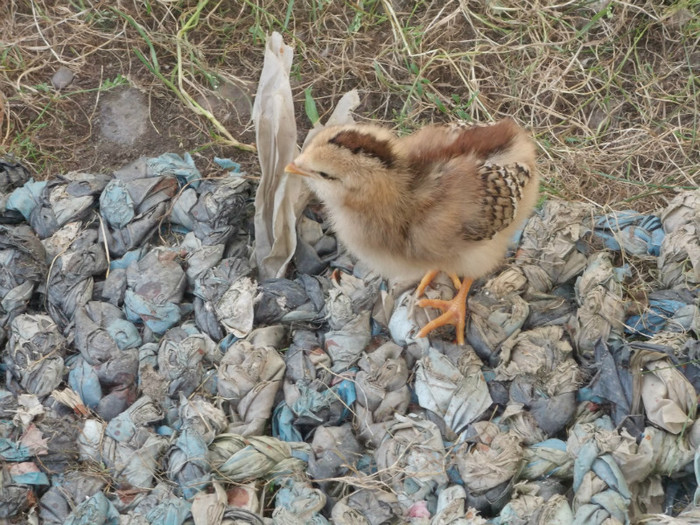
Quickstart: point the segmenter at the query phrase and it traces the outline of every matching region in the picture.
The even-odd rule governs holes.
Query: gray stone
[[[52,77],[51,81],[53,86],[56,90],[60,90],[70,85],[74,78],[73,72],[68,68],[62,65],[55,73]]]

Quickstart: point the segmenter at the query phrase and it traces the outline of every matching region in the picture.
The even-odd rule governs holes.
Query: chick
[[[425,274],[416,291],[419,297],[440,270],[449,273],[459,292],[451,301],[421,300],[418,306],[439,308],[445,313],[423,327],[418,336],[423,337],[439,326],[454,324],[457,330],[457,343],[464,344],[467,293],[473,280],[494,270],[503,259],[510,239],[530,213],[537,199],[538,179],[535,169],[535,147],[528,134],[511,120],[507,119],[490,125],[431,125],[401,139],[385,128],[372,125],[352,125],[328,127],[317,134],[303,152],[284,169],[289,173],[304,176],[309,186],[324,203],[336,234],[352,253],[386,278],[418,279]]]

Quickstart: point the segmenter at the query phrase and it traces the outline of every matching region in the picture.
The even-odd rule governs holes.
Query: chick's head
[[[331,203],[343,198],[349,192],[364,192],[394,175],[397,162],[393,149],[393,145],[396,138],[390,131],[379,127],[367,125],[329,126],[316,135],[301,154],[284,169],[289,173],[304,176],[312,190],[324,201]]]

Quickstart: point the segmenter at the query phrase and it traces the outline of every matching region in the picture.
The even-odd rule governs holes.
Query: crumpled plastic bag
[[[465,507],[466,494],[462,485],[450,485],[439,493],[436,511],[430,522],[431,525],[448,525],[452,524],[459,525],[468,525]]]
[[[126,410],[110,421],[105,430],[106,435],[120,442],[129,441],[141,431],[141,427],[159,420],[163,419],[163,412],[157,402],[146,396],[142,396]]]
[[[154,172],[145,159],[139,159],[130,165],[114,173],[114,177],[106,186],[100,197],[100,212],[105,225],[100,231],[100,242],[105,238],[111,254],[118,257],[141,246],[155,233],[160,221],[166,214],[170,201],[178,191],[178,182],[176,177],[167,174],[159,175]]]
[[[64,523],[67,525],[75,525],[112,524],[116,525],[120,520],[119,513],[109,499],[101,492],[97,492],[88,499],[82,502],[73,510]]]
[[[340,426],[330,427],[318,427],[311,443],[312,453],[309,457],[308,472],[311,478],[316,480],[324,488],[330,488],[325,480],[343,476],[354,469],[355,464],[362,454],[363,450],[353,433],[351,425],[346,423]]]
[[[15,210],[21,213],[30,224],[39,237],[43,239],[50,236],[67,223],[81,219],[93,206],[98,196],[108,183],[109,177],[105,175],[76,172],[72,172],[60,175],[50,181],[32,182],[26,184],[12,193],[6,203],[7,209]]]
[[[566,442],[559,439],[551,438],[531,445],[525,448],[523,455],[525,460],[525,464],[521,474],[523,478],[532,480],[542,478],[568,478],[572,476],[573,468],[573,459],[567,452]]]
[[[254,322],[258,325],[267,325],[290,320],[299,321],[304,319],[303,312],[308,312],[308,319],[314,319],[318,317],[318,310],[308,295],[302,279],[292,280],[279,278],[262,281],[258,284],[259,292],[256,298],[254,308]],[[305,282],[315,282],[312,278],[308,278]],[[318,298],[322,301],[322,296]]]
[[[606,402],[611,404],[610,415],[615,424],[627,427],[632,433],[637,434],[643,430],[643,421],[632,412],[635,396],[633,377],[630,362],[631,349],[628,345],[614,344],[609,346],[601,340],[595,345],[595,361],[598,365],[598,369],[588,386],[582,389],[579,393],[580,398],[600,403]]]
[[[276,505],[272,518],[272,523],[276,525],[328,525],[328,520],[320,512],[326,504],[326,496],[322,491],[313,487],[310,482],[287,479],[283,483],[275,498]]]
[[[305,204],[308,191],[299,177],[291,177],[284,173],[284,167],[296,156],[296,123],[289,77],[293,56],[293,49],[284,43],[281,35],[274,31],[266,41],[264,62],[253,109],[253,119],[255,123],[261,176],[255,199],[255,215],[256,261],[262,278],[282,277],[296,248],[296,237],[295,224]]]
[[[98,234],[95,229],[89,229],[81,232],[66,251],[58,256],[51,265],[47,286],[48,312],[57,324],[63,329],[71,321],[76,310],[92,299],[94,289],[95,277],[101,276],[106,272],[108,265],[103,246],[97,243]]]
[[[571,346],[565,337],[563,328],[559,326],[543,326],[521,333],[502,344],[501,363],[494,371],[496,380],[511,380],[509,395],[511,401],[528,407],[528,411],[537,423],[536,427],[548,436],[554,435],[565,427],[573,416],[576,408],[576,393],[578,389],[580,373],[578,365],[574,360]]]
[[[697,240],[700,236],[700,189],[693,192],[684,192],[675,197],[669,205],[661,214],[661,219],[667,234],[662,244],[659,256],[657,260],[659,271],[659,279],[666,288],[692,288],[700,284],[700,244]]]
[[[609,250],[618,251],[623,250],[628,254],[640,256],[645,255],[659,256],[661,244],[665,236],[661,221],[656,215],[644,215],[632,210],[623,210],[603,216],[596,217],[594,235],[602,240]]]
[[[294,385],[298,382],[303,381],[310,383],[317,379],[324,384],[329,384],[331,380],[329,373],[331,362],[330,356],[322,349],[318,338],[314,332],[301,329],[293,332],[291,344],[283,356],[286,367],[284,378],[285,398],[288,394],[292,403],[299,394],[294,391]]]
[[[493,404],[485,378],[481,370],[482,363],[472,349],[444,344],[442,349],[444,354],[434,347],[430,347],[426,355],[418,361],[415,371],[415,394],[421,407],[430,410],[441,417],[452,432],[458,434],[487,410]]]
[[[186,151],[182,157],[175,153],[166,153],[154,158],[148,158],[145,163],[148,174],[152,176],[162,176],[166,175],[176,177],[181,186],[187,185],[198,188],[201,183],[201,175],[189,153]]]
[[[143,341],[136,327],[130,322],[126,320],[123,311],[108,303],[91,301],[76,311],[75,318],[75,345],[85,359],[92,365],[98,365],[106,362],[116,357],[121,352],[134,348],[138,348]]]
[[[13,226],[0,224],[0,346],[5,342],[4,332],[11,321],[18,315],[24,312],[37,286],[42,284],[47,272],[45,249],[33,231],[26,225]]]
[[[324,336],[324,348],[331,357],[333,372],[340,373],[346,370],[355,364],[359,359],[363,350],[366,348],[371,338],[370,311],[364,311],[357,315],[340,329],[327,331]]]
[[[546,273],[553,284],[565,283],[582,272],[586,265],[587,259],[580,241],[591,228],[587,226],[592,222],[589,207],[583,203],[548,200],[543,205],[541,209],[536,211],[526,224],[524,230],[518,256],[518,262],[540,266]]]
[[[227,417],[224,411],[202,396],[196,395],[190,398],[181,395],[180,400],[178,428],[189,428],[196,431],[208,445],[213,440],[215,436],[223,432],[228,424]]]
[[[73,363],[69,376],[69,383],[72,389],[78,393],[85,405],[96,410],[98,414],[106,420],[110,420],[125,409],[137,396],[136,388],[139,365],[138,347],[142,341],[137,329],[134,325],[125,319],[122,311],[111,304],[91,301],[75,313],[75,342],[82,355]]]
[[[82,431],[78,439],[78,448],[82,461],[93,461],[106,467],[118,486],[153,487],[158,462],[168,445],[166,438],[152,433],[142,426],[137,426],[138,420],[133,417],[141,414],[141,404],[136,407],[132,405],[121,420],[125,425],[114,425],[114,419],[107,426],[95,419],[87,419],[84,423]]]
[[[15,189],[26,184],[30,177],[28,170],[12,156],[6,156],[0,157],[0,224],[13,224],[21,222],[23,218],[21,213],[12,209],[7,209],[7,199]]]
[[[254,304],[240,306],[245,315],[245,319],[236,322],[228,316],[233,315],[231,305],[222,300],[225,294],[232,295],[229,291],[240,279],[248,277],[251,272],[247,259],[240,257],[233,257],[224,259],[195,279],[193,292],[195,296],[194,304],[195,318],[198,327],[216,340],[221,340],[228,331],[224,330],[223,326],[230,326],[232,332],[234,327],[243,328],[242,332],[247,331],[254,314]],[[217,306],[221,301],[229,306],[217,310]],[[240,316],[240,311],[235,316]]]
[[[477,429],[478,443],[466,443],[460,446],[455,452],[454,463],[464,484],[467,495],[467,504],[481,511],[497,512],[508,502],[514,481],[518,476],[521,468],[523,455],[523,448],[519,437],[512,432],[503,432],[491,423],[474,425]]]
[[[380,489],[361,489],[341,499],[333,506],[331,516],[334,524],[341,525],[374,525],[384,523],[390,523],[397,520],[403,516],[396,494]]]
[[[0,519],[9,518],[20,514],[31,506],[36,497],[33,490],[29,486],[21,484],[15,484],[0,478]],[[4,477],[4,473],[0,475]]]
[[[470,314],[470,320],[466,335],[466,340],[474,349],[479,357],[492,366],[496,366],[499,359],[498,355],[503,344],[511,338],[517,335],[528,317],[530,310],[528,304],[520,295],[527,281],[524,275],[515,268],[510,268],[489,280],[484,286],[468,299],[468,310]]]
[[[181,314],[179,304],[183,297],[186,285],[185,273],[176,259],[178,255],[175,251],[164,248],[154,248],[143,257],[129,266],[126,273],[128,287],[126,291],[124,300],[127,319],[132,322],[141,322],[156,334],[162,334],[180,320]]]
[[[684,191],[675,196],[664,210],[660,214],[660,218],[663,224],[664,230],[668,233],[676,231],[686,224],[693,223],[697,226],[700,221],[700,189],[693,191]]]
[[[271,415],[275,397],[281,386],[285,370],[285,363],[275,347],[281,343],[279,335],[284,333],[277,327],[266,327],[252,333],[247,340],[239,340],[229,347],[220,362],[217,386],[219,395],[229,403],[238,417],[229,425],[228,432],[243,435],[262,435],[265,427]]]
[[[178,247],[185,253],[186,267],[186,273],[188,280],[188,286],[192,286],[205,272],[219,264],[223,257],[226,248],[225,244],[219,244],[207,245],[197,238],[193,232],[188,232]]]
[[[197,429],[190,427],[186,427],[179,434],[168,454],[168,478],[178,483],[185,498],[190,499],[196,494],[201,491],[209,484],[212,466],[207,461],[207,443]]]
[[[145,519],[148,524],[161,523],[168,525],[179,525],[184,524],[191,515],[191,502],[187,501],[181,497],[170,494],[163,495],[157,494],[158,497],[154,498],[156,502],[154,506],[145,513]]]
[[[3,360],[12,375],[27,392],[34,394],[41,398],[48,396],[63,381],[64,367],[64,358],[68,346],[67,342],[52,319],[45,315],[33,315],[23,314],[16,317],[10,325],[10,334]]]
[[[598,430],[595,436],[598,444],[610,452],[622,471],[629,486],[632,499],[630,509],[632,515],[647,513],[662,512],[666,493],[662,481],[662,476],[671,476],[680,470],[693,459],[694,447],[685,439],[680,440],[675,436],[653,427],[646,427],[639,442],[625,431],[605,433]]]
[[[246,202],[249,197],[250,185],[247,180],[239,176],[230,176],[223,179],[205,179],[201,181],[197,188],[187,187],[177,196],[172,209],[170,217],[171,224],[180,226],[186,231],[192,232],[206,246],[225,244],[238,231],[246,217]]]
[[[211,365],[220,363],[221,355],[215,343],[205,334],[200,333],[192,324],[185,324],[168,330],[160,341],[157,351],[157,368],[156,373],[152,374],[154,383],[162,382],[165,390],[158,398],[168,412],[167,418],[172,424],[178,417],[175,401],[182,395],[189,396],[204,384],[204,363]],[[143,386],[143,390],[157,386],[156,385]]]
[[[408,385],[409,369],[402,355],[403,349],[389,340],[380,347],[362,357],[358,364],[360,369],[355,376],[355,384],[357,396],[357,401],[355,405],[356,423],[359,427],[359,436],[376,447],[384,438],[387,427],[393,420],[394,414],[405,414],[411,395]]]
[[[217,301],[214,305],[216,316],[226,332],[240,338],[246,337],[250,333],[253,328],[254,320],[254,310],[255,298],[257,294],[257,283],[249,277],[241,276],[229,285],[229,287],[218,297]]]
[[[646,416],[650,421],[672,434],[679,434],[689,429],[695,419],[697,410],[697,394],[695,389],[680,371],[675,367],[666,354],[643,349],[639,349],[633,356],[631,360],[631,366],[635,376],[635,390],[640,393]]]
[[[209,447],[207,459],[215,478],[228,482],[241,482],[263,478],[274,479],[303,472],[306,467],[306,462],[294,456],[298,451],[307,454],[307,445],[303,443],[292,444],[267,436],[250,436],[246,437],[235,434],[223,433],[216,437]]]
[[[106,480],[97,475],[78,471],[71,471],[61,475],[53,476],[51,486],[41,498],[40,502],[39,515],[44,524],[63,524],[71,513],[74,508],[94,495],[101,492],[106,484]]]
[[[603,252],[599,252],[590,257],[586,268],[576,282],[576,288],[577,300],[580,305],[576,315],[577,322],[575,340],[580,356],[585,359],[591,359],[595,344],[600,339],[607,341],[612,334],[620,336],[622,331],[625,309],[622,297],[622,285],[617,281],[609,255]]]
[[[389,425],[384,439],[374,453],[380,479],[394,490],[402,508],[407,511],[413,504],[423,501],[427,502],[429,508],[436,508],[437,493],[448,484],[445,448],[438,427],[432,422],[415,417],[396,414],[394,423]]]
[[[285,354],[286,371],[283,384],[284,400],[274,410],[272,426],[273,435],[287,441],[300,441],[318,426],[340,424],[350,416],[352,407],[356,397],[356,389],[353,381],[343,378],[347,375],[337,376],[331,372],[331,358],[321,347],[319,340],[314,333],[304,330],[294,332],[292,343]]]
[[[285,401],[276,407],[273,422],[273,434],[288,441],[305,440],[316,427],[323,425],[337,426],[349,418],[351,414],[351,410],[356,398],[356,393],[354,384],[351,380],[345,379],[330,385],[318,380],[311,381],[301,380],[292,385],[285,384]]]
[[[546,498],[539,495],[539,487],[534,484],[517,484],[515,488],[514,498],[503,508],[498,517],[493,520],[493,525],[506,525],[520,523],[525,523],[535,525],[563,525],[573,523],[574,517],[566,497],[559,494],[552,495]]]
[[[371,271],[365,278],[368,288],[370,284],[374,285],[378,288],[374,295],[375,301],[372,312],[374,321],[382,325],[387,325],[395,343],[409,348],[414,347],[425,349],[428,345],[428,339],[416,337],[421,328],[431,320],[439,315],[439,310],[428,308],[417,307],[418,299],[415,294],[414,282],[408,282],[399,280],[389,283],[388,291],[380,282],[374,283],[379,277]],[[455,291],[451,280],[445,273],[439,273],[426,290],[422,298],[447,300],[453,298]],[[433,333],[433,337],[438,336],[443,330]]]
[[[649,337],[662,331],[677,332],[685,332],[694,331],[700,334],[700,310],[698,306],[698,298],[688,289],[660,290],[649,293],[649,305],[641,314],[629,316],[625,322],[625,331],[630,334],[641,334]]]
[[[214,493],[199,492],[192,501],[191,514],[195,525],[262,525],[266,523],[261,516],[260,503],[254,483],[237,486],[224,490],[220,483],[213,482]]]
[[[567,443],[567,449],[570,455],[574,457],[573,482],[574,495],[572,505],[574,513],[574,523],[578,525],[610,523],[609,519],[616,520],[611,523],[628,523],[631,494],[624,474],[611,454],[605,447],[601,447],[595,437],[597,428],[606,431],[613,430],[609,418],[603,417],[590,424],[578,424],[573,427]]]
[[[321,274],[323,271],[336,257],[338,248],[338,243],[334,236],[330,232],[324,233],[321,223],[302,214],[297,224],[297,230],[298,234],[297,245],[293,259],[294,264],[298,272],[302,274],[315,275]]]
[[[690,464],[696,455],[695,446],[685,437],[679,437],[653,427],[646,427],[637,440],[624,430],[616,431],[607,415],[588,423],[579,423],[572,428],[567,445],[568,453],[575,459],[574,482],[576,487],[579,479],[582,497],[591,499],[591,503],[584,505],[584,511],[577,510],[577,523],[601,522],[585,520],[604,519],[606,515],[617,515],[617,519],[628,510],[624,500],[629,496],[629,514],[633,523],[649,523],[639,520],[639,516],[662,511],[670,501],[668,491],[672,490],[668,483],[662,484],[662,476],[673,476]],[[597,491],[603,491],[602,496],[592,495]],[[578,502],[575,496],[574,509]]]

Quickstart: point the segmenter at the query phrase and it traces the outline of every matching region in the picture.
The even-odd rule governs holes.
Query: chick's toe
[[[432,307],[442,310],[443,314],[431,321],[423,327],[417,335],[417,337],[424,337],[436,328],[450,324],[456,326],[457,340],[457,344],[464,345],[465,339],[466,299],[473,280],[468,278],[464,278],[459,288],[458,292],[453,299],[445,301],[446,300],[421,299],[417,304],[421,307]],[[457,278],[453,275],[453,281]]]

